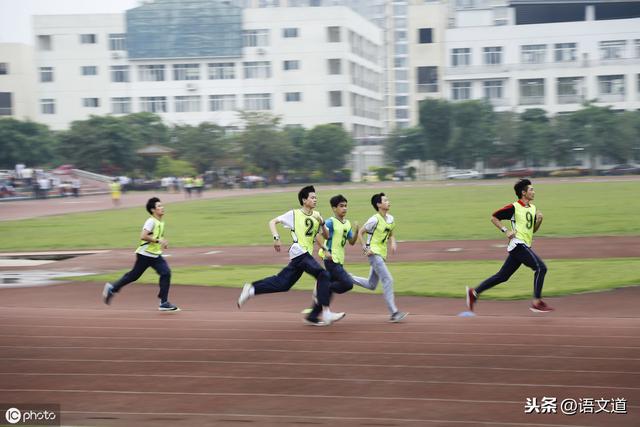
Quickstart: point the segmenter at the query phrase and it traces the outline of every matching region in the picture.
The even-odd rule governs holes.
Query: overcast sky
[[[0,0],[0,43],[22,43],[33,44],[33,38],[31,34],[31,15],[48,14],[72,14],[95,13],[117,13],[139,5],[139,0]]]

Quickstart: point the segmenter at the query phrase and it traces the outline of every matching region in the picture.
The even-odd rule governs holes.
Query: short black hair
[[[314,186],[310,185],[311,186],[306,186],[301,189],[298,194],[298,199],[301,206],[303,205],[303,200],[308,198],[310,193],[315,193],[316,190],[315,190]]]
[[[519,199],[522,197],[522,192],[527,190],[527,187],[531,185],[532,184],[530,180],[528,179],[521,179],[514,185],[514,189],[516,194]]]
[[[347,203],[347,199],[342,195],[341,194],[334,196],[330,199],[330,203],[331,207],[336,207],[341,203]]]
[[[157,202],[160,202],[160,199],[156,197],[153,197],[148,200],[146,204],[146,209],[149,214],[152,214],[152,209],[155,209],[156,206],[155,206]]]
[[[378,194],[374,194],[371,199],[371,203],[374,209],[374,210],[378,211],[378,207],[377,205],[382,202],[382,197],[385,196],[385,193],[376,193]]]

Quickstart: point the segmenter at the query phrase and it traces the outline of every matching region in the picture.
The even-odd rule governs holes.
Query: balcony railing
[[[567,94],[563,95],[558,95],[558,103],[561,104],[565,104],[580,103],[583,101],[583,97],[579,95],[575,94]]]
[[[528,96],[524,97],[521,97],[519,103],[521,105],[541,105],[545,103],[545,97],[543,96]]]
[[[625,95],[623,94],[599,94],[597,98],[598,103],[599,102],[618,102],[625,101]]]
[[[438,84],[436,83],[430,83],[426,84],[417,84],[417,91],[420,93],[431,93],[438,92]]]

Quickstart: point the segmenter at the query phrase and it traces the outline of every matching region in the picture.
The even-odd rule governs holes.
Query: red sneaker
[[[473,311],[474,310],[474,306],[477,299],[477,295],[474,289],[472,288],[466,287],[466,303],[469,310],[469,311]]]
[[[541,300],[537,303],[532,303],[530,307],[531,312],[536,312],[545,313],[550,312],[554,310],[554,308],[546,304],[544,301]]]

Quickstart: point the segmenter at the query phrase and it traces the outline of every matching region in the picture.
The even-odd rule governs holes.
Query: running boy
[[[350,221],[346,219],[347,207],[347,200],[342,194],[334,196],[330,200],[330,204],[335,215],[328,219],[326,223],[328,234],[326,245],[323,246],[319,236],[317,236],[318,243],[322,246],[318,255],[323,259],[326,270],[329,272],[331,280],[330,287],[331,294],[336,293],[341,294],[350,291],[353,287],[353,283],[357,283],[368,288],[368,280],[365,278],[353,276],[344,269],[345,253],[345,248],[347,241],[353,246],[356,242],[358,237],[359,225],[355,222],[355,230],[351,225]],[[313,324],[319,324],[320,321],[319,316],[322,308],[315,300],[313,306],[306,319],[307,322]]]
[[[543,219],[542,213],[531,203],[534,199],[535,193],[530,180],[522,179],[515,184],[514,189],[518,200],[498,210],[492,214],[491,221],[495,227],[505,234],[509,242],[507,250],[509,254],[501,269],[494,275],[485,280],[476,289],[466,288],[467,305],[469,310],[473,311],[475,303],[481,293],[496,285],[507,281],[523,263],[534,271],[534,297],[529,310],[536,312],[549,312],[554,310],[541,299],[541,295],[547,268],[543,261],[531,248],[534,233],[539,229]],[[512,231],[502,225],[501,220],[511,220]]]
[[[383,193],[377,193],[372,196],[371,201],[372,207],[378,212],[369,219],[359,231],[358,235],[363,243],[363,251],[368,260],[371,267],[368,283],[356,283],[371,290],[375,290],[379,281],[382,280],[383,293],[387,306],[391,314],[389,321],[394,323],[400,321],[406,317],[409,313],[399,311],[395,303],[395,298],[393,286],[393,279],[385,263],[387,255],[387,242],[390,241],[392,251],[395,253],[397,249],[397,244],[393,231],[396,225],[393,216],[388,213],[390,209],[390,202],[387,196]],[[363,236],[366,231],[368,235],[365,240]]]
[[[319,212],[314,210],[317,203],[317,197],[313,186],[305,186],[298,192],[298,199],[302,208],[291,210],[269,221],[269,227],[273,237],[275,251],[280,253],[281,247],[280,237],[277,231],[276,225],[281,224],[286,228],[290,229],[293,242],[289,250],[290,262],[278,274],[244,285],[237,303],[239,309],[245,304],[247,300],[255,295],[262,294],[288,291],[300,278],[305,271],[317,280],[316,287],[317,299],[322,308],[322,325],[328,325],[343,318],[346,313],[333,313],[330,309],[329,273],[320,266],[312,256],[315,238],[320,228],[325,236],[328,236],[324,221]]]
[[[136,261],[131,271],[127,272],[117,281],[112,284],[107,282],[103,289],[103,302],[109,305],[115,293],[119,292],[121,288],[132,282],[137,281],[147,268],[151,267],[158,273],[160,290],[158,296],[160,300],[159,311],[179,311],[179,308],[168,301],[168,295],[170,286],[171,270],[162,255],[162,250],[168,248],[168,242],[164,237],[165,224],[163,220],[164,214],[164,207],[158,197],[153,197],[146,203],[146,209],[151,216],[144,224],[141,232],[139,245],[136,251]]]

